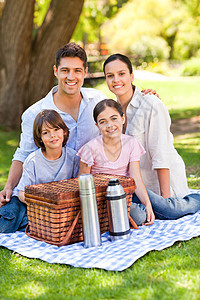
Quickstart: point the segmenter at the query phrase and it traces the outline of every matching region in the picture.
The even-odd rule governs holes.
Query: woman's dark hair
[[[65,146],[69,136],[69,130],[68,128],[59,114],[59,113],[54,110],[43,110],[37,115],[34,121],[33,128],[33,135],[34,141],[37,147],[42,149],[43,151],[47,150],[45,148],[44,142],[43,144],[41,137],[42,132],[42,128],[43,124],[46,124],[48,127],[53,128],[61,128],[66,133],[64,136],[64,138],[62,146]]]
[[[94,120],[97,124],[97,118],[100,113],[106,109],[106,107],[111,107],[117,110],[121,117],[123,117],[123,111],[121,105],[119,103],[112,99],[105,99],[96,104],[95,108],[94,106],[93,115]]]
[[[119,60],[126,64],[129,70],[130,74],[134,73],[133,72],[132,64],[131,63],[130,59],[126,56],[122,54],[118,53],[114,54],[108,57],[105,61],[103,65],[103,71],[105,75],[105,66],[109,63],[116,60]]]

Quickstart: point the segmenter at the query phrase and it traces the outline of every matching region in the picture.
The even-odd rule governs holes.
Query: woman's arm
[[[156,169],[159,182],[161,195],[164,198],[169,198],[170,196],[170,173],[169,169],[164,169],[165,168],[161,169]]]
[[[147,223],[146,221],[145,225],[150,225],[154,223],[155,218],[151,204],[150,200],[149,198],[145,187],[141,176],[140,167],[139,161],[132,161],[134,162],[130,162],[129,170],[130,176],[131,177],[135,180],[136,185],[136,189],[135,192],[137,196],[140,200],[143,205],[145,206],[147,215]]]
[[[21,191],[20,189],[18,197],[20,201],[26,204],[27,204],[25,200],[25,196],[24,193],[25,195],[24,191]]]
[[[91,168],[92,167],[90,167],[85,163],[84,163],[81,161],[80,163],[79,176],[82,174],[90,174]]]
[[[170,196],[170,168],[172,167],[173,163],[172,159],[174,159],[174,152],[173,137],[170,131],[171,120],[167,109],[162,102],[157,99],[156,98],[154,102],[153,100],[152,111],[150,117],[150,121],[148,131],[148,139],[146,147],[150,154],[152,161],[152,167],[157,173],[161,194],[165,198]]]

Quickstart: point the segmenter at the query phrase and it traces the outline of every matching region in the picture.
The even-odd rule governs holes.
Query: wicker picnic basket
[[[83,240],[83,230],[81,214],[81,207],[79,195],[78,178],[74,178],[55,182],[26,186],[25,191],[25,197],[27,204],[27,208],[29,224],[26,229],[26,234],[31,237],[54,245],[61,246],[78,242]],[[127,205],[130,223],[136,228],[134,221],[130,218],[130,207],[132,199],[132,195],[135,190],[135,184],[134,179],[123,176],[116,176],[104,174],[95,174],[94,178],[100,226],[101,234],[109,230],[109,226],[106,201],[105,196],[108,183],[110,179],[114,177],[118,179],[123,187],[127,195]]]

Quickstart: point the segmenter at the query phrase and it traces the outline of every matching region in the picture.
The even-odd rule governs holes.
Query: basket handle
[[[58,246],[58,247],[67,245],[70,238],[72,234],[77,223],[81,213],[81,211],[79,211],[72,224],[65,237],[62,242],[58,243],[51,243],[50,241],[50,244],[53,244]],[[29,228],[29,223],[26,227],[25,231],[26,235],[37,240],[49,243],[49,242],[44,240],[43,238],[36,237],[30,236],[32,235],[28,232]]]
[[[137,225],[130,215],[129,216],[129,222],[131,223],[132,227],[132,228],[137,229],[138,229],[138,226]]]
[[[78,221],[79,217],[81,213],[81,211],[79,211],[70,228],[67,233],[67,234],[63,240],[63,241],[58,244],[59,248],[61,246],[63,246],[67,245],[69,240],[71,236]]]
[[[28,224],[25,229],[26,236],[27,234],[30,238],[31,236],[28,231],[29,229],[29,224]]]

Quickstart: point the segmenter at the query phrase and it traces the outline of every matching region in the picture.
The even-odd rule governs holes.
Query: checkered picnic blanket
[[[19,232],[7,234],[0,234],[0,245],[29,258],[38,258],[49,263],[58,263],[70,265],[75,267],[88,268],[99,268],[112,271],[122,271],[129,267],[138,259],[150,251],[155,250],[161,250],[173,245],[177,241],[184,241],[200,235],[200,210],[198,212],[192,215],[188,215],[176,220],[155,220],[154,224],[150,226],[142,226],[137,230],[131,230],[131,236],[130,240],[120,240],[113,242],[110,241],[108,233],[102,234],[102,246],[89,248],[84,248],[84,243],[82,242],[66,246],[59,247],[35,240],[27,236],[25,233]]]

